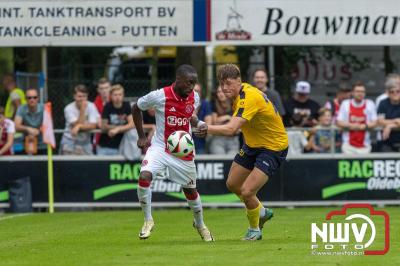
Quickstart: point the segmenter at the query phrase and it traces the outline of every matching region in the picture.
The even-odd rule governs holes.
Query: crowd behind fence
[[[262,68],[256,68],[250,79],[254,86],[263,92],[276,108],[287,129],[289,140],[289,154],[296,155],[307,153],[357,153],[382,152],[386,151],[395,152],[400,150],[400,76],[396,74],[389,74],[384,85],[385,91],[377,98],[376,102],[366,99],[366,88],[362,82],[355,82],[353,86],[347,84],[338,86],[336,97],[329,100],[322,106],[312,99],[311,86],[306,80],[297,82],[292,96],[285,100],[281,100],[279,92],[268,88],[268,72]],[[53,104],[53,117],[58,147],[65,145],[65,137],[71,127],[68,121],[68,112],[72,117],[79,116],[79,105],[76,96],[82,93],[96,119],[92,121],[92,128],[85,129],[86,150],[93,154],[97,154],[100,139],[109,132],[104,129],[103,120],[107,119],[110,124],[115,111],[113,98],[110,93],[115,87],[114,83],[122,83],[122,101],[132,103],[149,91],[149,80],[138,80],[132,85],[131,79],[121,82],[125,79],[123,74],[128,67],[124,66],[110,82],[106,77],[97,81],[83,79],[82,83],[90,84],[75,86],[82,81],[82,76],[77,80],[72,77],[57,79],[48,79],[48,98]],[[28,106],[36,104],[34,98],[38,99],[43,97],[42,90],[31,90],[27,88],[18,96],[13,89],[9,90],[10,97],[19,97],[21,106],[14,110],[12,117],[8,117],[10,121],[14,120],[16,131],[14,143],[14,150],[16,154],[24,154],[27,144],[26,136],[37,131],[24,124],[29,116],[29,108],[20,108],[24,104]],[[227,122],[232,114],[231,105],[218,86],[211,94],[211,98],[207,98],[208,93],[198,84],[196,90],[199,94],[203,94],[200,112],[206,112],[199,118],[210,124],[222,124]],[[205,140],[195,139],[196,154],[236,154],[244,141],[239,131],[233,138],[212,136],[207,136]],[[154,110],[143,111],[144,123],[150,125],[147,129],[150,137],[154,134],[155,125]],[[173,83],[173,76],[166,76],[158,83],[164,85]],[[124,109],[125,120],[116,123],[126,124],[131,112],[128,107]],[[103,117],[102,110],[108,103],[109,117]],[[23,73],[19,73],[19,83],[25,79]],[[22,99],[22,93],[26,94],[26,103]],[[84,87],[83,91],[75,90],[79,86]],[[136,69],[140,72],[140,66],[135,65]],[[17,86],[18,82],[14,82],[13,87]],[[103,94],[101,86],[105,86]],[[123,134],[119,132],[121,141]],[[386,145],[389,139],[391,145]],[[3,110],[7,117],[7,110]],[[70,93],[73,87],[75,92]],[[31,76],[28,72],[27,79]],[[144,69],[149,65],[143,65]]]

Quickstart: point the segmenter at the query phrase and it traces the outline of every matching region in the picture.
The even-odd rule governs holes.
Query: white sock
[[[266,210],[264,206],[261,206],[259,214],[259,217],[264,217],[266,214]]]
[[[137,193],[140,205],[144,214],[144,220],[146,221],[153,220],[151,213],[151,199],[152,195],[150,187],[144,187],[138,186]]]
[[[200,195],[199,194],[195,200],[187,200],[188,204],[192,210],[195,222],[195,226],[198,228],[204,227],[205,225],[203,219],[203,212],[202,205],[200,197]]]

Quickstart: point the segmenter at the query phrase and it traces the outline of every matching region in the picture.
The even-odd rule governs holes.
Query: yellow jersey
[[[247,83],[242,83],[242,87],[240,92],[233,103],[233,116],[240,117],[248,121],[241,127],[246,145],[252,148],[264,148],[275,151],[280,151],[285,150],[288,146],[288,137],[281,118],[278,112],[272,103],[263,92]]]

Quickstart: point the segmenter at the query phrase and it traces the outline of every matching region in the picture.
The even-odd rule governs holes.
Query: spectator
[[[376,108],[378,108],[381,101],[387,99],[389,95],[389,89],[395,86],[396,86],[400,85],[400,75],[395,73],[391,73],[386,76],[385,83],[385,89],[384,93],[383,93],[376,98],[375,103]]]
[[[94,104],[88,101],[88,89],[83,85],[77,85],[74,89],[74,102],[70,103],[64,108],[64,112],[66,123],[65,130],[61,142],[61,154],[70,155],[88,155],[93,154],[92,150],[90,130],[94,130],[99,122],[99,114]]]
[[[304,153],[304,150],[309,150],[311,145],[309,140],[307,140],[308,134],[308,132],[305,132],[300,128],[303,122],[303,117],[301,114],[297,113],[298,114],[294,114],[291,118],[290,125],[292,127],[294,127],[287,131],[288,135],[289,145],[288,155],[299,155]]]
[[[332,115],[330,110],[326,108],[321,108],[319,111],[318,124],[313,130],[313,134],[310,139],[311,143],[311,147],[314,152],[321,153],[329,153],[331,149],[332,142],[332,138],[335,138],[335,148],[336,146],[340,147],[340,140],[336,143],[336,134],[330,129],[332,121]]]
[[[6,74],[3,78],[3,85],[5,89],[9,92],[9,96],[8,96],[5,108],[5,117],[10,119],[14,119],[17,110],[20,105],[25,104],[26,104],[26,100],[24,92],[20,89],[16,87],[16,83],[15,80],[14,75],[10,74]]]
[[[101,135],[97,152],[100,155],[119,155],[119,147],[124,133],[134,127],[133,119],[131,113],[131,108],[129,102],[124,101],[124,88],[120,85],[115,85],[111,87],[110,96],[110,101],[105,106],[102,115],[102,126],[101,126],[103,133]]]
[[[271,101],[277,109],[280,115],[283,117],[286,113],[279,93],[275,90],[271,89],[267,87],[268,79],[268,74],[266,69],[262,68],[257,68],[259,69],[256,69],[253,75],[253,80],[254,86],[267,95],[268,99],[272,100]]]
[[[15,129],[14,122],[11,120],[5,117],[5,110],[3,106],[0,106],[0,155],[12,155],[12,146],[14,137]]]
[[[43,118],[43,105],[39,103],[39,94],[37,89],[31,88],[26,91],[27,104],[21,105],[18,109],[14,120],[15,124],[16,131],[24,134],[25,143],[25,147],[24,154],[46,154],[46,146],[43,142],[42,137],[40,130],[42,124]]]
[[[26,104],[26,100],[25,96],[24,91],[19,88],[17,88],[15,79],[13,74],[6,74],[3,78],[3,84],[4,88],[8,91],[9,95],[6,102],[5,111],[5,117],[13,120],[15,116],[17,110],[20,105]],[[18,152],[23,152],[23,135],[20,133],[15,133],[14,136],[13,147],[13,151]]]
[[[317,124],[318,112],[320,108],[320,105],[309,97],[311,91],[311,87],[309,83],[305,81],[298,81],[296,85],[294,97],[290,98],[284,103],[284,107],[286,112],[285,119],[285,124],[289,126],[294,114],[300,114],[303,118],[302,122],[300,126],[303,127],[311,127]]]
[[[99,79],[97,87],[97,93],[98,93],[94,101],[94,103],[100,115],[102,114],[104,107],[105,106],[108,101],[109,103],[111,85],[109,81],[105,78],[104,77]]]
[[[342,152],[349,154],[368,154],[371,150],[370,136],[368,129],[375,127],[377,122],[377,116],[375,106],[371,100],[365,99],[366,89],[362,82],[356,82],[352,89],[352,99],[345,100],[341,105],[337,118],[337,125],[344,130],[345,130],[342,135]]]
[[[378,110],[378,124],[383,127],[382,137],[383,141],[381,151],[388,152],[399,152],[400,150],[400,93],[400,86],[393,84],[388,90],[389,98],[382,100],[379,105]]]
[[[230,101],[228,99],[222,91],[222,90],[219,86],[214,94],[212,105],[212,124],[216,125],[220,125],[228,123],[230,121],[232,112],[231,105]],[[238,136],[231,137],[219,136],[213,136],[210,140],[210,154],[237,154],[239,147],[239,140]]]
[[[200,105],[197,111],[197,115],[200,120],[205,122],[209,125],[213,124],[212,123],[212,111],[210,102],[202,96],[202,90],[201,86],[198,82],[193,89],[198,93],[201,100]],[[193,139],[195,144],[195,148],[196,154],[205,154],[206,152],[206,139],[204,138],[199,138],[193,135]]]
[[[331,111],[332,121],[335,125],[337,116],[340,106],[343,101],[343,100],[350,99],[351,97],[351,89],[347,83],[340,83],[338,89],[336,93],[336,97],[334,99],[330,100],[325,103],[324,108],[325,108]]]
[[[98,93],[94,101],[94,103],[101,117],[104,107],[108,101],[109,103],[111,84],[107,78],[103,77],[98,80],[97,89],[97,93]],[[97,149],[97,145],[99,142],[101,134],[96,132],[94,141],[93,146],[95,150]]]

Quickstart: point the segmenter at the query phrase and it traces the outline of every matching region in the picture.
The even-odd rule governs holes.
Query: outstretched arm
[[[215,135],[230,136],[234,136],[241,127],[245,124],[247,120],[243,118],[239,117],[232,117],[230,121],[227,124],[223,125],[210,125],[209,124],[207,133],[210,134]]]

